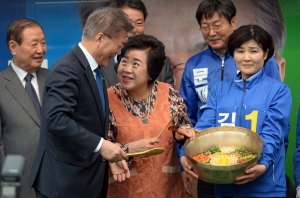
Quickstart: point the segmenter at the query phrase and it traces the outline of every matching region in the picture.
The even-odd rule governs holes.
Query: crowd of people
[[[198,198],[205,197],[300,197],[300,106],[299,111],[297,133],[297,146],[294,156],[295,186],[285,174],[285,159],[288,142],[292,101],[289,87],[283,82],[285,62],[279,57],[282,48],[280,36],[259,24],[242,24],[238,27],[237,9],[233,0],[205,0],[198,2],[195,11],[196,21],[205,42],[204,47],[182,57],[169,53],[167,43],[158,39],[156,35],[145,34],[145,20],[149,16],[145,5],[141,0],[110,0],[109,3],[100,3],[101,9],[91,3],[81,7],[82,39],[76,46],[56,61],[49,71],[41,67],[47,48],[44,30],[37,21],[25,18],[12,21],[7,30],[7,45],[13,57],[7,69],[0,73],[0,168],[8,154],[19,154],[24,156],[26,160],[21,186],[20,197],[29,198],[93,197],[101,198],[136,197],[171,198],[194,197],[196,190]],[[187,138],[192,141],[197,133],[204,129],[226,125],[236,126],[250,129],[259,135],[264,143],[262,154],[257,163],[247,168],[244,174],[237,177],[235,184],[211,184],[198,179],[189,161],[185,156],[183,144]],[[128,154],[144,152],[159,147],[164,148],[164,153],[147,157],[127,157]],[[179,78],[173,75],[174,63],[177,59],[184,68]],[[259,4],[264,13],[268,11],[268,6],[281,9],[277,1],[265,1],[270,4]],[[283,21],[282,15],[275,11],[278,17]]]

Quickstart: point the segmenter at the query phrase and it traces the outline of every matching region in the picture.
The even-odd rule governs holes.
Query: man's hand
[[[191,188],[195,188],[195,185],[194,178],[190,175],[184,171],[181,172],[181,173],[184,186],[186,194],[189,196],[193,196],[192,192],[189,190],[189,186],[191,186]]]
[[[129,169],[125,160],[122,160],[122,161],[114,163],[109,163],[111,171],[113,175],[113,177],[115,181],[119,181],[120,182],[125,181],[126,178],[130,178],[130,173]]]
[[[105,159],[111,162],[111,163],[115,162],[122,161],[122,158],[123,159],[127,160],[127,156],[125,152],[117,145],[109,141],[105,140],[104,140],[102,145],[99,151],[100,155]]]
[[[264,173],[266,172],[266,166],[262,164],[254,164],[256,165],[251,165],[248,167],[243,175],[239,176],[236,179],[236,183],[234,184],[243,184],[247,183],[256,179]]]
[[[159,141],[155,136],[154,138],[146,139],[141,139],[134,142],[128,143],[129,151],[129,153],[140,152],[147,150],[152,149],[156,147],[155,144],[159,143]]]
[[[185,156],[182,156],[180,159],[181,164],[184,170],[189,174],[195,178],[199,179],[198,178],[198,177],[194,171],[193,171],[189,161],[188,160]]]
[[[192,126],[186,125],[188,126],[183,126],[177,129],[177,131],[175,133],[175,139],[178,141],[183,141],[188,138],[190,140],[194,140],[195,138],[195,134],[196,132],[200,132],[199,130],[192,128],[190,127]]]

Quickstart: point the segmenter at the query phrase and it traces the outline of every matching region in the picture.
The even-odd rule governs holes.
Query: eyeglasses
[[[120,45],[113,39],[112,38],[112,37],[105,33],[102,33],[105,35],[117,45],[118,49],[118,51],[122,49],[124,45]]]
[[[221,31],[223,26],[225,26],[223,24],[221,25],[216,25],[211,27],[213,28],[211,28],[208,26],[201,26],[200,30],[204,33],[209,33],[211,29],[215,32],[217,33]]]

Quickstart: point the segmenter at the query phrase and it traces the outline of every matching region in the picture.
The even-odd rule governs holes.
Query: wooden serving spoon
[[[130,157],[146,157],[154,155],[160,154],[164,152],[164,148],[157,147],[157,148],[150,149],[145,151],[132,153],[128,153],[127,156]]]
[[[178,111],[176,111],[165,127],[159,134],[157,137],[158,140],[159,138],[168,126],[175,117],[177,115]]]
[[[168,130],[173,131],[177,131],[178,130],[177,126],[171,125],[173,126],[169,126],[168,129]]]

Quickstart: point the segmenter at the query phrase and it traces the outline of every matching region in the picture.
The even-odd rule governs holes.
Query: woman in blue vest
[[[230,79],[216,84],[209,93],[208,98],[207,105],[201,117],[194,128],[202,130],[207,128],[225,125],[229,125],[238,126],[250,129],[255,132],[262,138],[264,145],[262,155],[257,164],[245,171],[244,175],[237,177],[235,184],[215,184],[215,197],[286,197],[286,190],[285,169],[284,165],[285,157],[284,137],[287,135],[292,101],[290,90],[287,85],[266,75],[262,69],[267,61],[274,54],[274,47],[271,35],[262,28],[256,25],[246,25],[239,28],[228,38],[228,51],[234,58],[237,67],[240,71],[234,79]],[[181,161],[186,159],[182,156]]]

